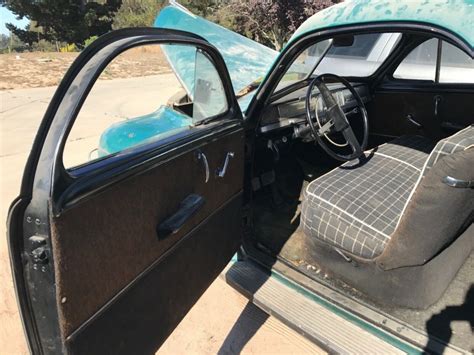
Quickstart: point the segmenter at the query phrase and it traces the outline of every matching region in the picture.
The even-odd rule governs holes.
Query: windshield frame
[[[289,87],[295,86],[310,79],[316,69],[323,60],[331,48],[332,48],[333,38],[328,39],[314,43],[304,48],[294,59],[278,83],[275,89],[275,95]],[[283,85],[280,89],[279,86],[282,82],[284,78],[289,72],[293,65],[304,52],[314,46],[322,43],[328,40],[327,46],[311,68],[306,76],[301,79],[287,85]]]
[[[299,88],[302,84],[306,84],[314,75],[315,72],[323,61],[328,58],[327,56],[331,49],[336,48],[333,44],[333,40],[335,36],[333,36],[310,44],[305,47],[295,56],[293,60],[288,66],[286,70],[274,89],[273,95],[281,98],[281,93],[285,92],[286,94],[288,88]],[[317,58],[316,63],[304,78],[287,85],[279,87],[285,76],[289,71],[293,65],[304,52],[310,48],[326,41],[328,41],[328,45],[319,58]],[[340,75],[346,78],[354,79],[356,81],[363,82],[367,81],[367,78],[373,77],[391,56],[394,51],[398,48],[403,36],[402,32],[389,30],[387,31],[382,31],[362,32],[354,34],[354,36],[377,34],[380,34],[373,43],[368,55],[364,58],[355,60],[370,62],[368,59],[370,57],[371,53],[377,46],[383,35],[388,34],[399,34],[395,40],[389,38],[384,46],[391,45],[390,50],[382,60],[378,62],[375,62],[377,66],[375,68],[370,74],[364,76],[348,75],[344,75],[333,73],[332,74]],[[337,54],[335,55],[331,55],[331,58],[346,60],[354,59],[354,57]],[[389,44],[392,40],[394,43]]]

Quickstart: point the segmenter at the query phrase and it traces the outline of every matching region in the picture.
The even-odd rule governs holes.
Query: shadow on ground
[[[424,350],[425,353],[431,353],[435,352],[441,354],[445,351],[445,347],[440,346],[436,340],[438,339],[447,344],[449,344],[453,334],[451,323],[454,321],[466,321],[470,323],[471,330],[474,329],[474,284],[471,285],[466,295],[465,300],[463,304],[458,306],[448,306],[446,307],[438,313],[434,314],[426,323],[426,329],[430,338]],[[474,353],[474,343],[471,347],[471,353]],[[474,333],[471,339],[474,339]]]

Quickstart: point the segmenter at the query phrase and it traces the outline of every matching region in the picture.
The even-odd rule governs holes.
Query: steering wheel
[[[350,83],[345,79],[333,74],[323,74],[318,76],[309,84],[306,96],[306,118],[311,129],[312,133],[316,140],[326,153],[335,159],[342,161],[349,161],[361,157],[367,146],[369,130],[367,112],[364,104],[360,96]],[[328,79],[342,83],[351,93],[357,103],[357,107],[352,112],[360,111],[362,116],[363,128],[363,138],[361,143],[356,137],[346,115],[325,83]],[[316,100],[316,106],[314,110],[311,109],[312,92],[315,86],[319,89],[320,95]],[[345,143],[341,144],[334,141],[328,136],[335,133],[341,133],[345,139]],[[349,146],[353,152],[347,155],[336,152],[332,146],[339,147]],[[320,97],[326,105],[325,116],[320,118],[318,112],[318,105]],[[327,141],[323,140],[325,136]]]

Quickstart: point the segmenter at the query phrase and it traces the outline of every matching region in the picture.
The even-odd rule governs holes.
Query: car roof
[[[349,0],[322,10],[305,21],[297,30],[292,37],[289,43],[306,34],[315,30],[345,25],[353,25],[377,22],[395,22],[406,21],[431,25],[444,28],[458,35],[472,48],[474,47],[474,0],[412,0],[408,1],[390,0]]]

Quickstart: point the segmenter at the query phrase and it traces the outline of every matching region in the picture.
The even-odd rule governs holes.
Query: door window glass
[[[147,45],[128,50],[118,56],[104,69],[88,95],[78,115],[67,140],[63,156],[63,162],[66,168],[70,168],[142,145],[158,141],[194,128],[201,120],[217,116],[227,111],[228,105],[224,88],[219,74],[209,56],[193,46],[168,44],[166,45]]]
[[[433,38],[423,43],[410,52],[400,64],[393,74],[394,78],[401,79],[424,80],[435,81],[436,71],[436,63],[438,40]]]
[[[207,118],[215,116],[227,110],[227,103],[223,86],[219,74],[205,52],[199,50],[196,51],[195,70],[195,80],[193,114],[193,120],[197,122]]]

